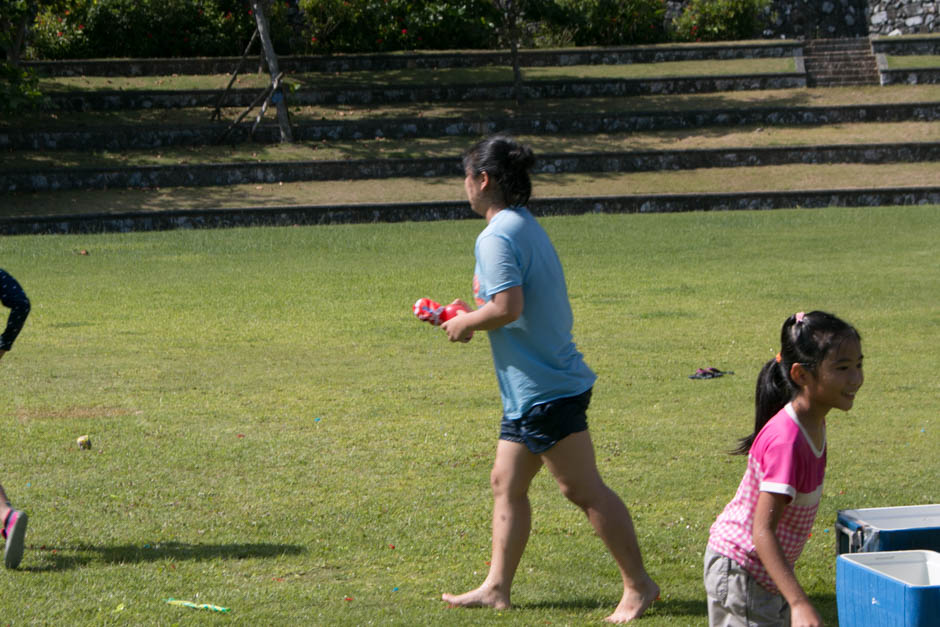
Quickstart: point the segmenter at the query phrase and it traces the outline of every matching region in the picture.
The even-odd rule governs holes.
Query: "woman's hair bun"
[[[514,168],[525,170],[527,171],[533,167],[535,162],[535,157],[533,152],[527,145],[519,144],[515,144],[510,150],[507,156],[509,161]]]

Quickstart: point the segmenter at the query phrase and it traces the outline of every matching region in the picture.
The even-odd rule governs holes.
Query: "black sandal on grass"
[[[688,377],[691,379],[708,379],[717,378],[726,375],[732,375],[735,373],[731,371],[722,371],[713,367],[709,367],[704,369],[701,368],[697,369],[696,373]]]

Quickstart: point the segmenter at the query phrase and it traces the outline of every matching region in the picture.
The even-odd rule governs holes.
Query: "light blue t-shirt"
[[[574,345],[571,332],[573,321],[562,265],[546,232],[526,208],[515,207],[499,211],[477,238],[475,245],[474,295],[478,306],[485,304],[493,295],[515,286],[523,287],[524,311],[516,321],[488,333],[506,419],[518,419],[534,405],[581,394],[593,386],[596,377]]]

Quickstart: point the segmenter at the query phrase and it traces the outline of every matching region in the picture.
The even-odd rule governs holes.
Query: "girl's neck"
[[[818,448],[821,448],[825,438],[825,419],[830,407],[821,407],[813,402],[803,394],[800,394],[791,400],[791,405],[801,424]]]

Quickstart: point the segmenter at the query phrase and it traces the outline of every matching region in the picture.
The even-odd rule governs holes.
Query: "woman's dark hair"
[[[466,172],[476,175],[485,172],[497,185],[508,207],[525,205],[529,200],[532,188],[529,172],[535,162],[534,154],[530,148],[505,135],[494,135],[480,141],[465,152],[463,156],[463,166]]]
[[[798,363],[813,373],[831,350],[847,338],[861,339],[855,328],[832,314],[820,311],[813,311],[809,313],[798,313],[791,316],[785,321],[781,330],[781,349],[777,356],[766,363],[761,370],[757,380],[755,396],[755,425],[753,433],[741,439],[732,454],[747,455],[753,442],[764,425],[792,399],[799,389],[790,374],[792,365]]]

